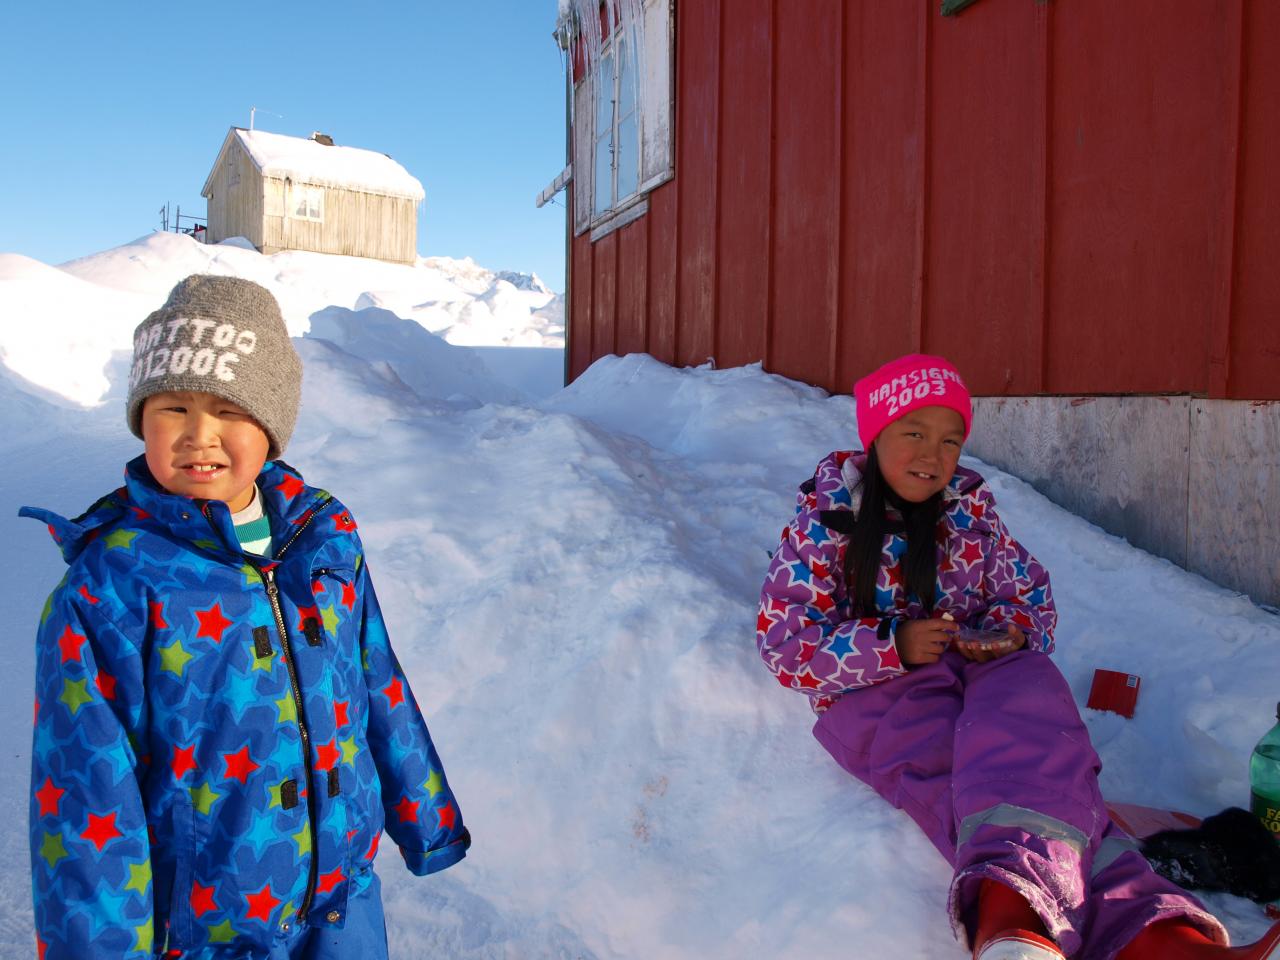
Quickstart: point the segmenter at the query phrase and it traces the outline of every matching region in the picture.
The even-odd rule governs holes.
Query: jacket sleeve
[[[1057,620],[1056,606],[1053,601],[1048,572],[1008,531],[999,517],[992,514],[992,542],[984,561],[984,588],[989,605],[979,625],[985,629],[1002,629],[1011,622],[1026,634],[1029,648],[1050,654],[1054,647],[1053,634]]]
[[[470,837],[425,723],[405,675],[392,650],[366,564],[362,562],[358,575],[362,600],[361,645],[369,702],[368,740],[379,775],[387,832],[398,846],[409,870],[420,877],[447,868],[463,858],[470,844]]]
[[[782,685],[805,693],[819,705],[826,698],[891,679],[905,672],[895,646],[896,618],[851,618],[841,614],[849,609],[836,577],[842,577],[839,546],[848,538],[824,527],[810,497],[785,529],[762,588],[757,625],[757,644],[761,657]]]
[[[154,936],[150,849],[140,783],[146,764],[136,753],[144,724],[143,661],[137,648],[116,625],[128,622],[128,613],[113,608],[106,591],[78,577],[75,566],[47,603],[37,637],[35,708],[29,828],[35,923],[40,955],[45,960],[98,960],[152,956]]]

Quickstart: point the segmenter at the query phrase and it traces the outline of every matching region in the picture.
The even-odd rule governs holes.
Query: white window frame
[[[628,204],[639,192],[640,181],[639,86],[634,52],[622,26],[618,24],[603,47],[596,71],[595,125],[592,164],[596,175],[593,193],[592,220],[597,221],[614,213]],[[608,189],[602,189],[602,154],[608,153]],[[629,183],[620,183],[620,175],[628,154],[631,167]],[[629,97],[624,103],[624,82],[629,79]],[[606,103],[609,114],[608,125],[602,123]],[[630,136],[624,142],[624,130],[629,124]]]
[[[324,188],[305,184],[292,184],[290,188],[289,202],[286,208],[290,219],[324,223]]]
[[[641,0],[642,19],[637,25],[617,17],[608,37],[603,39],[600,54],[572,85],[571,119],[573,148],[572,177],[574,236],[589,232],[593,242],[648,213],[648,192],[674,178],[674,0]],[[618,139],[627,140],[627,134],[619,135],[619,121],[627,123],[634,116],[635,184],[625,182],[620,192],[617,182]],[[622,48],[633,63],[634,113],[618,109],[619,89],[626,72],[618,72],[612,51]],[[599,150],[613,150],[608,167],[610,179],[598,196],[597,163]],[[603,128],[606,104],[600,97],[607,97],[609,129],[597,131],[598,124]],[[577,0],[578,4],[595,8],[594,0]],[[573,70],[573,55],[569,57],[569,70]]]

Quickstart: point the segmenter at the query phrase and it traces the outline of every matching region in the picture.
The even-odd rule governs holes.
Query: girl
[[[971,424],[971,398],[955,367],[941,358],[916,354],[894,360],[854,385],[861,452],[833,452],[800,489],[795,517],[785,530],[762,590],[757,637],[760,654],[783,685],[808,694],[818,719],[813,733],[841,766],[912,817],[955,870],[948,903],[954,929],[966,937],[977,960],[1183,960],[1277,960],[1280,956],[1280,923],[1250,948],[1229,949],[1223,926],[1185,892],[1153,873],[1134,842],[1110,821],[1096,781],[1100,765],[1066,682],[1050,659],[1056,615],[1047,572],[1004,528],[982,476],[957,464]]]

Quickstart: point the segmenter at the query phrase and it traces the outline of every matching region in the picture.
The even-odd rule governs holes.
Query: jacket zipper
[[[314,791],[313,786],[314,771],[311,756],[309,732],[307,728],[301,689],[279,598],[279,589],[275,581],[274,567],[289,548],[302,534],[316,517],[333,499],[331,495],[325,495],[312,508],[291,536],[273,556],[273,566],[265,568],[255,565],[263,580],[276,625],[287,670],[297,718],[307,790],[306,795],[309,834],[311,846],[307,885],[297,915],[303,921],[310,909],[318,879],[318,852],[317,807],[313,800]],[[207,504],[202,512],[210,519]]]

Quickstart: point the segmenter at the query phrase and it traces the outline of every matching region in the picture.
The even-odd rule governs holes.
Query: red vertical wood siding
[[[649,217],[642,217],[618,231],[617,322],[614,352],[622,355],[638,352],[647,352],[647,335],[646,330],[648,298],[647,290]]]
[[[1226,388],[1228,395],[1256,399],[1280,397],[1280,192],[1280,121],[1280,62],[1275,41],[1280,35],[1280,4],[1259,2],[1246,4],[1243,31],[1243,71],[1247,79],[1241,103],[1242,129],[1236,206],[1235,259],[1227,353]]]
[[[775,19],[775,85],[780,94],[773,126],[774,205],[771,252],[773,293],[777,322],[771,327],[770,364],[774,369],[792,371],[789,376],[815,383],[828,381],[835,344],[837,269],[839,252],[840,140],[840,46],[841,5],[824,0],[787,0],[785,14]]]
[[[1012,0],[981,0],[964,15],[942,19],[934,25],[931,38],[929,192],[922,347],[925,352],[945,355],[966,372],[971,389],[981,394],[1030,394],[1039,390],[1039,357],[1033,348],[1031,332],[1038,317],[1037,289],[1031,269],[1040,209],[1034,162],[1043,105],[1042,92],[1027,80],[1037,74],[1036,4]]]
[[[848,393],[855,378],[869,369],[919,346],[912,338],[911,322],[918,271],[916,267],[917,230],[925,144],[915,120],[924,78],[919,35],[929,10],[919,3],[908,7],[906,17],[896,4],[849,4],[845,35],[844,138],[842,146],[842,250],[839,293],[841,334],[837,349],[836,390]]]
[[[771,154],[758,146],[769,141],[772,132],[771,97],[773,81],[772,44],[772,9],[776,0],[733,0],[735,12],[722,18],[724,69],[735,89],[729,96],[723,86],[720,104],[720,156],[716,349],[717,362],[723,366],[736,366],[765,359],[769,299]]]
[[[714,355],[717,192],[720,73],[720,0],[700,0],[677,5],[678,48],[683,51],[677,69],[678,83],[676,121],[676,187],[678,199],[678,247],[676,357],[680,365],[702,364]]]
[[[605,353],[642,350],[675,364],[764,362],[767,369],[843,392],[865,371],[901,352],[920,348],[952,356],[982,394],[1179,393],[1280,400],[1280,186],[1280,6],[1261,0],[1213,0],[1169,6],[1159,0],[980,0],[955,17],[940,17],[937,0],[701,0],[676,3],[676,177],[650,194],[647,215],[592,245],[587,233],[573,239],[569,356],[574,377]]]

